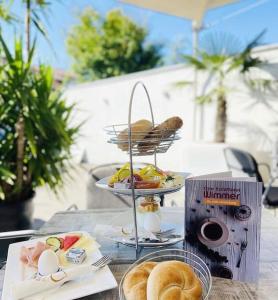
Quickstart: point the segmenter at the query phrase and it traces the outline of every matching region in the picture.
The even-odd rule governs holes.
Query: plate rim
[[[163,194],[176,192],[183,188],[185,183],[184,181],[181,185],[168,188],[145,189],[134,189],[136,195],[154,194]],[[133,190],[129,189],[115,189],[111,187],[109,187],[108,182],[108,181],[111,176],[106,176],[94,183],[99,188],[118,194],[131,195]],[[184,180],[192,174],[188,172],[172,172],[179,175],[184,176]]]
[[[25,241],[10,244],[9,247],[8,251],[7,260],[4,277],[1,298],[2,300],[13,299],[12,295],[9,291],[9,286],[10,282],[7,282],[7,274],[8,264],[12,264],[12,260],[10,259],[9,258],[11,254],[12,248],[20,247],[22,245],[27,244],[27,245],[37,241],[45,240],[49,237],[54,235],[50,235],[48,236],[39,237],[34,239],[29,239]],[[90,294],[86,293],[88,292],[82,293],[83,288],[79,289],[80,293],[78,297],[84,297],[116,288],[118,285],[117,281],[114,275],[110,269],[108,265],[105,268],[111,278],[111,287]],[[67,234],[80,233],[88,235],[92,237],[90,233],[86,231],[82,231],[76,230],[78,231],[73,231],[65,232],[60,234],[56,234],[55,236],[62,236]],[[100,255],[102,255],[102,254],[99,248],[97,248],[94,252]],[[30,296],[32,300],[35,295],[34,296]],[[69,299],[77,299],[75,298],[66,298]],[[40,293],[37,294],[40,295]]]
[[[148,248],[158,248],[170,246],[174,245],[184,240],[184,238],[182,237],[178,238],[176,238],[171,242],[168,241],[163,243],[140,243],[139,241],[138,245],[141,247]],[[121,241],[116,238],[111,238],[114,242],[123,244],[123,245],[135,247],[136,246],[135,242],[127,242]]]

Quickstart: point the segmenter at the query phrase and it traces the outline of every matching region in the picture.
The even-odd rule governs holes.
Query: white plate
[[[117,283],[113,275],[108,266],[107,266],[95,273],[87,274],[81,278],[71,281],[56,289],[40,293],[24,299],[33,300],[58,300],[56,299],[70,300],[79,298],[111,289],[117,287]],[[9,247],[7,263],[5,273],[2,297],[2,300],[13,300],[11,293],[11,284],[22,280],[24,266],[19,262],[20,254],[20,250],[22,246],[27,245],[29,246],[34,244],[38,241],[45,241],[47,237],[36,239],[18,243],[12,244]],[[100,250],[95,250],[88,259],[87,262],[93,262],[102,257]],[[89,233],[82,232],[77,232],[85,235]],[[54,236],[63,236],[64,234]]]
[[[158,194],[163,194],[172,193],[177,191],[181,189],[184,185],[184,183],[181,185],[175,186],[170,188],[166,188],[146,189],[135,189],[135,194],[136,196],[140,196]],[[96,186],[103,189],[110,191],[114,193],[122,194],[127,195],[131,195],[133,190],[129,189],[116,189],[109,186],[108,183],[111,176],[102,179],[96,182]],[[188,177],[191,173],[180,172],[176,172],[174,173],[178,175],[184,177],[184,179]]]
[[[147,242],[139,242],[139,246],[147,248],[152,248],[170,246],[182,241],[184,240],[183,236],[184,234],[182,228],[181,228],[175,224],[171,223],[162,223],[161,226],[161,230],[164,231],[171,229],[175,229],[174,233],[172,234],[181,235],[181,237],[176,238],[172,238],[167,241],[163,242],[153,242],[155,243]],[[111,237],[111,239],[115,242],[123,244],[130,246],[135,246],[135,242],[134,240],[130,240],[130,237],[120,236],[122,237]],[[129,225],[126,225],[126,227],[130,227],[130,223]]]
[[[183,240],[182,236],[181,238],[173,238],[168,240],[168,241],[161,243],[139,242],[139,246],[146,248],[157,248],[169,246],[174,245],[179,242],[183,241]],[[123,238],[113,238],[112,240],[115,242],[120,243],[126,245],[135,247],[135,241],[133,241]]]

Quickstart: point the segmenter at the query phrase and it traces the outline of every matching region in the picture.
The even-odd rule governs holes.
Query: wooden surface
[[[216,278],[213,278],[213,286],[210,297],[211,300],[278,300],[278,217],[275,218],[270,211],[263,210],[261,248],[260,271],[260,277],[259,284],[255,285]],[[96,210],[69,212],[63,212],[55,214],[50,221],[45,224],[41,232],[84,230],[92,233],[96,224],[105,224],[110,223],[115,216],[122,216],[121,214],[130,213],[125,210],[117,209],[119,210]],[[135,258],[133,248],[117,245],[105,239],[97,238],[102,245],[101,250],[103,254],[108,253],[112,255],[114,259],[113,263],[110,267],[118,282],[119,282],[129,265]],[[82,298],[84,300],[114,300],[119,299],[118,294],[118,289],[112,290]],[[166,208],[163,212],[164,216],[176,214],[178,221],[182,214],[182,208]],[[0,288],[2,289],[4,274],[4,270],[0,270]],[[178,244],[174,248],[181,248],[182,244]],[[143,250],[142,255],[150,251],[151,250]]]

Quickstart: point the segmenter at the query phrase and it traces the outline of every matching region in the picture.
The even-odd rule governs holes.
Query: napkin
[[[12,284],[11,289],[13,297],[16,300],[28,297],[33,295],[39,293],[57,288],[63,285],[64,283],[79,277],[90,272],[93,272],[98,269],[90,264],[84,264],[86,265],[81,265],[70,268],[65,270],[59,271],[50,275],[44,276],[36,276],[35,278],[22,281],[18,282]]]

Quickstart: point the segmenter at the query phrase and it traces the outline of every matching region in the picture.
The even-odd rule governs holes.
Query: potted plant
[[[47,184],[50,188],[54,189],[62,183],[62,175],[66,169],[71,146],[74,142],[79,127],[70,125],[73,107],[66,104],[59,91],[53,90],[53,75],[50,67],[41,64],[36,70],[32,66],[32,61],[36,45],[31,46],[27,59],[24,59],[22,41],[16,40],[14,46],[14,54],[9,50],[1,35],[0,40],[4,55],[4,63],[0,68],[0,200],[0,225],[1,231],[8,231],[29,228],[31,223],[32,207],[32,200],[36,187]]]

